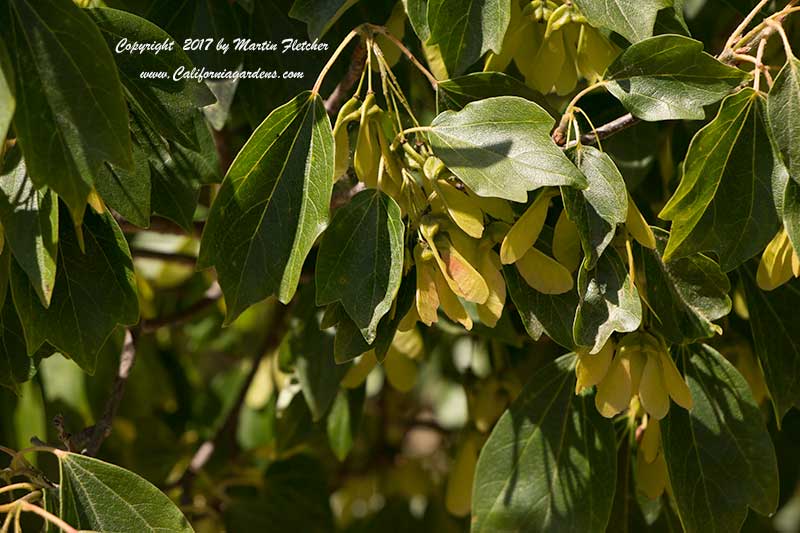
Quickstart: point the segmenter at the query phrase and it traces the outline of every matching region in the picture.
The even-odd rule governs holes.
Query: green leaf
[[[430,30],[427,17],[428,0],[402,0],[405,7],[408,19],[419,39],[423,42],[429,39],[430,35]]]
[[[796,119],[800,111],[800,61],[795,57],[790,57],[779,73],[770,89],[767,101],[767,112],[772,135],[791,178],[800,184],[800,124]]]
[[[337,393],[341,379],[348,370],[347,366],[337,365],[333,355],[334,349],[334,334],[320,329],[322,314],[314,305],[314,289],[307,285],[300,293],[298,307],[295,314],[298,320],[292,324],[288,345],[294,364],[294,370],[314,421],[319,421],[328,410]]]
[[[614,497],[616,478],[616,440],[612,422],[600,416],[594,406],[592,396],[575,394],[574,355],[569,353],[537,371],[517,398],[499,420],[482,450],[477,464],[473,493],[472,516],[472,533],[522,531],[555,532],[561,531],[604,532],[608,522]]]
[[[127,169],[132,163],[132,156],[127,113],[118,74],[112,55],[98,29],[86,13],[69,0],[44,0],[33,3],[22,0],[10,0],[11,26],[8,43],[14,49],[13,66],[17,76],[17,112],[14,124],[30,175],[36,187],[49,186],[65,201],[79,224],[95,174],[104,160]]]
[[[374,341],[379,321],[389,310],[401,284],[404,250],[404,228],[400,208],[392,198],[378,190],[365,190],[358,193],[348,204],[337,211],[329,227],[322,238],[317,256],[316,271],[316,302],[320,306],[339,301],[360,330],[368,344]]]
[[[637,284],[645,290],[648,307],[652,313],[653,322],[658,325],[657,330],[671,343],[680,344],[695,341],[722,333],[722,329],[712,322],[727,315],[731,311],[730,284],[728,278],[714,261],[700,253],[666,263],[662,260],[669,233],[658,228],[652,228],[656,239],[656,250],[650,250],[636,245]]]
[[[330,28],[342,15],[346,11],[359,1],[357,0],[295,0],[289,12],[289,16],[307,23],[309,38],[316,39],[322,37]]]
[[[335,530],[330,505],[326,473],[322,464],[316,459],[304,454],[299,454],[286,459],[271,463],[264,474],[264,483],[256,495],[242,494],[227,506],[224,513],[224,520],[227,531],[235,532],[258,531],[317,533],[327,533]]]
[[[327,433],[330,446],[339,461],[344,461],[347,457],[357,436],[364,404],[366,388],[362,386],[355,389],[340,389],[335,399],[327,420]]]
[[[12,63],[4,42],[0,38],[0,144],[4,144],[13,118],[16,105],[14,73]]]
[[[597,27],[604,27],[616,32],[624,37],[632,44],[652,36],[658,10],[671,5],[670,0],[637,0],[633,1],[615,0],[575,0],[575,3],[591,25]]]
[[[800,329],[800,315],[797,311],[800,293],[800,281],[793,280],[771,291],[763,291],[757,286],[755,265],[746,265],[741,269],[756,355],[759,359],[779,427],[784,415],[794,406],[800,407],[800,340],[797,333]]]
[[[518,96],[534,102],[546,110],[554,117],[558,114],[550,105],[542,95],[515,78],[500,72],[476,72],[442,81],[438,84],[439,96],[445,109],[459,110],[471,102],[492,97],[507,96]]]
[[[388,313],[379,322],[374,342],[367,343],[359,328],[343,309],[337,311],[336,335],[334,343],[334,355],[336,362],[340,364],[349,361],[371,349],[375,351],[376,358],[380,361],[385,357],[401,321],[409,311],[414,302],[416,286],[416,279],[413,269],[403,279],[394,304],[394,314]],[[338,306],[341,304],[332,304]]]
[[[664,256],[665,262],[701,251],[715,251],[723,271],[729,271],[761,251],[773,237],[777,228],[777,219],[772,191],[773,175],[781,170],[781,164],[772,148],[765,119],[763,98],[750,87],[724,99],[716,118],[699,131],[691,141],[683,166],[683,175],[680,185],[659,216],[672,222],[671,232]]]
[[[467,104],[461,112],[447,111],[434,118],[429,135],[433,151],[459,179],[478,195],[502,198],[518,202],[526,202],[528,191],[545,186],[567,185],[582,188],[586,186],[586,179],[553,142],[549,134],[556,122],[546,111],[534,103],[519,97],[507,96],[486,99]]]
[[[287,303],[295,293],[302,265],[315,240],[327,226],[330,199],[333,181],[333,138],[330,124],[319,94],[304,92],[270,114],[256,130],[234,160],[212,206],[203,233],[198,268],[215,266],[227,305],[227,322],[231,321],[250,305],[275,293],[281,302]]]
[[[628,208],[628,196],[624,179],[609,156],[595,148],[590,146],[583,146],[570,153],[572,160],[588,180],[590,186],[582,191],[566,187],[562,188],[562,197],[570,220],[577,226],[583,249],[588,261],[588,268],[593,268],[597,260],[614,237],[617,225],[625,222]]]
[[[577,292],[573,290],[557,295],[550,295],[541,293],[529,286],[519,273],[515,265],[504,265],[503,272],[509,294],[518,312],[524,327],[531,338],[538,340],[544,333],[554,341],[570,351],[576,347],[572,332],[572,326],[578,304]]]
[[[131,123],[131,128],[133,132],[133,152],[134,166],[132,170],[128,170],[106,163],[95,178],[95,187],[105,202],[128,221],[140,227],[146,228],[150,225],[151,204],[151,172],[147,150],[140,145],[145,135],[134,118]]]
[[[694,345],[686,349],[685,373],[694,403],[692,410],[673,408],[661,422],[662,442],[674,499],[684,531],[739,531],[745,519],[748,506],[765,515],[771,515],[777,508],[779,489],[775,452],[763,419],[746,381],[729,362],[711,347]]]
[[[510,2],[503,0],[428,0],[427,20],[430,31],[430,38],[427,44],[437,45],[448,73],[452,77],[463,73],[490,49],[498,53],[510,20]]]
[[[156,487],[138,475],[123,468],[83,455],[56,450],[60,468],[60,485],[59,489],[60,509],[59,516],[75,528],[122,533],[135,533],[165,531],[178,533],[194,531],[190,524],[171,500]]]
[[[133,325],[139,320],[138,298],[131,256],[123,234],[110,214],[96,215],[91,209],[87,210],[82,228],[74,228],[63,208],[60,213],[59,228],[60,249],[56,279],[49,307],[44,308],[20,267],[13,261],[11,268],[11,285],[14,299],[23,327],[29,355],[33,353],[47,340],[65,355],[73,359],[81,368],[90,373],[94,372],[98,353],[117,325]],[[85,254],[79,247],[75,230],[83,232]]]
[[[36,190],[28,174],[24,160],[19,159],[18,164],[0,177],[0,218],[7,243],[11,249],[14,257],[27,276],[42,304],[48,307],[56,278],[56,265],[58,250],[58,201],[49,190]]]
[[[32,378],[36,371],[36,362],[35,358],[28,356],[22,327],[13,303],[10,293],[3,296],[4,301],[0,315],[0,385],[8,388],[17,394],[20,394],[20,385]],[[3,268],[8,269],[8,257],[7,251],[0,260],[7,265]],[[45,438],[42,433],[40,437]]]
[[[663,35],[647,39],[632,46],[622,52],[606,71],[605,78],[611,81],[605,86],[633,115],[643,120],[656,121],[675,119],[703,119],[705,115],[703,107],[721,99],[750,75],[742,71],[723,64],[703,51],[703,44],[690,38],[677,35]]]
[[[778,188],[777,192],[780,196],[779,202],[777,202],[778,211],[793,247],[796,250],[800,250],[800,184],[788,178],[788,176],[783,176],[783,179],[778,179],[773,181],[773,186]]]
[[[199,114],[198,105],[207,105],[214,102],[213,96],[205,85],[189,79],[173,80],[172,74],[180,68],[190,71],[193,65],[181,46],[176,45],[170,50],[163,50],[156,53],[127,53],[123,51],[114,55],[122,83],[132,104],[148,118],[162,136],[191,148],[198,148],[194,124],[194,115]],[[113,9],[99,8],[87,11],[98,26],[111,49],[124,39],[131,43],[163,42],[173,40],[165,31],[147,20],[130,13]],[[142,72],[164,72],[169,75],[166,79],[142,78]]]
[[[594,269],[590,270],[586,268],[587,258],[579,269],[578,280],[578,292],[580,299],[573,326],[573,334],[577,345],[590,347],[590,353],[596,353],[601,349],[613,332],[633,332],[639,327],[642,317],[641,301],[637,290],[632,281],[624,263],[618,252],[612,248],[600,257]]]

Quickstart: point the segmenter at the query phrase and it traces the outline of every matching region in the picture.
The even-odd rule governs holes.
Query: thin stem
[[[761,10],[771,0],[761,0],[742,21],[730,36],[726,42],[725,48],[730,49],[743,32]]]
[[[393,141],[391,146],[397,146],[397,143],[409,133],[424,132],[431,131],[433,127],[429,126],[418,126],[416,127],[408,128],[403,130],[399,132]]]
[[[438,86],[438,81],[429,70],[424,67],[400,40],[389,32],[385,27],[368,24],[367,26],[374,32],[379,33],[387,37],[393,44],[399,48],[402,53],[406,56],[419,71],[427,78],[434,89]]]
[[[574,113],[574,109],[577,105],[578,102],[582,97],[600,87],[603,87],[609,82],[602,80],[586,87],[577,93],[567,105],[558,126],[553,132],[552,137],[556,144],[562,146],[568,142],[565,136],[568,132],[567,130]]]
[[[765,47],[767,41],[766,37],[760,40],[756,56],[755,73],[753,87],[756,92],[759,92],[760,88],[760,84],[762,65],[762,60]]]
[[[772,27],[779,35],[783,44],[784,49],[787,61],[794,57],[793,51],[787,35],[784,29],[781,24],[772,20],[767,20],[767,26]]]
[[[576,107],[575,110],[581,114],[585,118],[589,125],[592,130],[592,137],[597,139],[598,148],[602,151],[602,146],[600,141],[600,137],[597,134],[597,130],[593,122],[585,111],[581,107]]]
[[[312,94],[318,94],[325,77],[339,56],[350,42],[353,39],[361,33],[360,28],[356,28],[349,33],[339,45],[321,71],[312,89]]]
[[[26,502],[35,501],[42,496],[40,491],[35,491],[27,494],[18,499],[6,504],[0,505],[0,513],[9,513],[13,511],[16,507]]]
[[[336,114],[347,94],[356,82],[358,80],[363,78],[366,51],[363,42],[359,42],[354,49],[351,58],[350,66],[345,76],[339,82],[327,99],[325,101],[325,107],[328,114],[332,116]]]
[[[60,518],[49,512],[43,508],[34,504],[25,501],[20,504],[22,510],[28,512],[32,512],[38,515],[45,520],[53,524],[64,532],[67,533],[79,533],[78,530],[68,524]]]
[[[20,482],[18,483],[12,484],[0,487],[0,494],[7,492],[10,492],[16,490],[22,490],[27,489],[31,491],[36,490],[40,488],[35,485],[31,483],[25,482]]]

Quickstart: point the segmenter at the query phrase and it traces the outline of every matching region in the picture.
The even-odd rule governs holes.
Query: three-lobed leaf
[[[705,115],[703,106],[711,104],[723,98],[734,88],[747,79],[748,74],[738,69],[725,65],[703,51],[703,43],[684,36],[674,35],[661,35],[638,42],[622,52],[606,71],[607,89],[635,116],[646,121],[656,121],[676,119],[703,119]]]
[[[428,44],[437,46],[447,71],[450,77],[462,74],[485,53],[490,49],[498,53],[509,24],[511,14],[510,2],[503,0],[428,0],[427,13],[427,22],[430,33]]]
[[[29,355],[33,353],[46,341],[71,358],[84,370],[90,373],[94,372],[97,356],[117,325],[133,325],[139,320],[138,298],[132,260],[125,237],[110,213],[99,215],[88,209],[82,227],[77,228],[72,225],[66,211],[61,209],[59,224],[59,249],[55,282],[49,307],[45,308],[16,260],[11,264],[11,286],[14,300],[23,326]],[[76,231],[83,231],[84,251],[80,248]]]
[[[580,298],[573,325],[573,333],[576,344],[589,347],[591,353],[597,353],[605,344],[613,332],[633,332],[639,327],[642,317],[642,307],[640,297],[618,252],[612,248],[601,256],[593,269],[587,269],[587,257],[578,272],[578,293]]]
[[[607,526],[614,497],[616,478],[616,440],[612,423],[598,414],[589,395],[575,395],[574,354],[568,354],[538,370],[498,422],[482,450],[478,461],[474,480],[471,529],[472,533],[532,531],[547,532],[566,531],[603,532]]]
[[[272,112],[256,130],[234,160],[212,206],[203,232],[198,267],[203,268],[215,266],[221,287],[226,299],[228,323],[251,304],[274,294],[285,304],[295,293],[303,262],[317,238],[327,226],[330,199],[333,182],[333,139],[330,123],[319,95],[305,92]]]
[[[636,246],[637,274],[637,284],[646,291],[648,308],[659,332],[669,341],[677,344],[695,341],[713,336],[723,331],[713,321],[725,316],[731,311],[731,301],[728,295],[731,287],[727,276],[713,260],[703,254],[695,254],[669,262],[664,262],[663,256],[669,234],[665,231],[653,227],[656,240],[656,250],[650,250],[640,246]]]
[[[672,222],[670,237],[664,255],[665,261],[703,251],[715,251],[723,271],[729,271],[760,252],[773,237],[777,228],[777,218],[771,183],[783,167],[772,148],[765,117],[763,97],[749,87],[725,98],[715,119],[699,131],[691,141],[683,166],[683,175],[680,185],[659,216]]]
[[[790,177],[800,184],[800,122],[797,121],[797,117],[800,112],[800,61],[795,57],[788,57],[786,63],[775,78],[767,99],[767,113],[773,139],[789,172]]]
[[[747,382],[728,361],[711,347],[704,345],[693,345],[685,350],[684,371],[694,403],[692,410],[672,409],[661,422],[662,444],[677,511],[685,531],[740,531],[749,507],[764,515],[770,515],[777,507],[779,490],[777,464],[774,448],[760,411],[752,396]]]
[[[800,407],[800,341],[797,334],[800,329],[800,316],[797,312],[797,306],[800,301],[800,281],[793,280],[771,291],[763,291],[757,286],[755,269],[746,264],[741,270],[756,355],[758,356],[778,424],[792,407]]]
[[[437,116],[432,123],[429,136],[433,151],[459,179],[478,195],[502,198],[518,202],[527,201],[527,192],[541,187],[566,185],[581,188],[586,187],[586,179],[553,142],[549,135],[556,121],[537,104],[519,97],[504,96],[485,99],[467,104],[461,111],[447,111]]]
[[[316,266],[316,305],[327,305],[338,301],[361,331],[367,343],[372,343],[375,338],[379,321],[389,310],[400,286],[402,274],[404,250],[404,228],[400,208],[392,198],[381,191],[372,189],[359,192],[348,204],[337,211],[320,243]]]
[[[14,124],[30,175],[36,187],[49,186],[66,202],[77,224],[80,222],[94,176],[104,161],[127,168],[133,163],[127,112],[119,77],[112,55],[98,28],[86,13],[69,0],[44,0],[32,3],[25,0],[11,0],[10,8],[9,46],[15,50],[12,60],[16,78],[17,109]]]
[[[569,218],[577,227],[583,249],[588,260],[587,267],[593,268],[597,260],[614,237],[617,225],[625,222],[628,209],[628,198],[626,186],[622,176],[612,160],[608,155],[591,146],[581,146],[570,154],[573,161],[586,178],[589,184],[585,190],[578,190],[566,187],[562,188],[562,195]]]
[[[575,0],[575,3],[592,26],[607,28],[623,36],[632,44],[652,36],[657,14],[660,9],[670,6],[672,2],[668,0],[638,0],[631,2],[620,0]]]
[[[59,227],[58,202],[54,195],[48,189],[36,190],[27,172],[25,161],[20,158],[15,166],[0,176],[0,217],[6,242],[11,249],[14,257],[27,276],[41,302],[45,306],[49,305],[56,277]],[[8,164],[13,157],[9,154]]]

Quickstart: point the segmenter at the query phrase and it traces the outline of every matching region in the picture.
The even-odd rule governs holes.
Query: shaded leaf
[[[748,506],[765,515],[773,514],[778,504],[778,475],[774,448],[757,405],[745,380],[728,361],[710,347],[694,345],[685,350],[685,373],[694,403],[692,410],[671,409],[668,416],[661,421],[662,444],[678,513],[685,531],[739,531],[745,519]]]
[[[181,46],[174,45],[171,49],[163,50],[158,53],[131,53],[121,52],[114,55],[122,83],[132,104],[148,118],[162,136],[188,147],[198,148],[194,125],[194,115],[199,113],[198,107],[215,102],[213,96],[205,85],[189,79],[174,80],[171,75],[182,66],[188,72],[194,67]],[[87,11],[98,26],[109,47],[113,48],[123,39],[138,43],[172,41],[171,37],[159,27],[145,19],[124,11],[104,8],[98,8]],[[164,79],[141,77],[142,72],[165,72],[170,75]]]
[[[295,0],[289,12],[289,16],[307,23],[309,37],[313,39],[322,37],[344,12],[354,5],[359,0]]]
[[[340,389],[335,399],[327,420],[327,428],[328,440],[332,450],[340,461],[344,461],[352,448],[355,439],[358,433],[362,413],[364,405],[366,386],[362,386],[354,389]]]
[[[800,316],[797,312],[797,306],[800,301],[800,281],[793,280],[771,291],[762,291],[757,287],[755,265],[746,265],[741,269],[756,355],[759,359],[779,427],[786,412],[794,406],[800,407],[800,340],[797,333],[800,329]]]
[[[776,232],[777,220],[772,190],[773,175],[782,169],[768,137],[763,98],[749,87],[724,99],[716,118],[699,131],[692,140],[683,164],[683,175],[680,185],[659,216],[672,221],[671,232],[664,256],[665,261],[703,251],[715,251],[723,271],[729,271],[764,249]]]
[[[333,141],[330,123],[319,95],[305,91],[283,106],[274,110],[256,130],[233,162],[212,206],[203,232],[198,268],[215,266],[227,305],[227,322],[231,321],[250,305],[275,293],[281,302],[287,303],[295,293],[303,261],[317,238],[327,226],[330,199],[333,181]]]
[[[428,0],[402,0],[405,7],[408,19],[420,40],[424,42],[430,37],[430,30],[427,17]]]
[[[150,482],[123,468],[83,455],[56,450],[60,467],[60,482],[59,489],[60,509],[59,516],[73,526],[81,529],[125,533],[168,531],[177,533],[194,531],[187,520],[171,500]]]
[[[536,341],[544,333],[554,341],[567,349],[573,349],[575,345],[572,333],[572,327],[578,303],[577,291],[572,290],[562,294],[554,295],[540,293],[527,284],[514,265],[504,265],[503,272],[509,294],[519,314],[526,331]]]
[[[546,111],[534,103],[519,97],[505,96],[485,99],[467,104],[461,112],[447,111],[434,118],[429,135],[433,151],[459,179],[478,195],[502,198],[518,202],[526,202],[528,191],[541,187],[567,185],[582,188],[587,181],[549,137],[555,121]]]
[[[670,0],[637,0],[633,2],[627,2],[620,0],[576,0],[575,3],[592,26],[607,28],[620,34],[633,44],[649,37],[653,34],[653,30],[657,14],[659,10],[671,4]]]
[[[599,258],[594,269],[590,270],[586,268],[586,259],[579,270],[578,279],[578,292],[580,299],[573,326],[573,333],[576,344],[590,348],[590,353],[595,353],[600,350],[613,332],[632,332],[640,326],[642,315],[641,302],[636,288],[633,284],[621,257],[615,249],[610,249]]]
[[[669,233],[657,228],[652,228],[656,239],[656,250],[650,250],[641,246],[636,246],[637,273],[637,284],[646,291],[648,308],[652,311],[653,320],[658,326],[658,330],[670,343],[680,344],[714,336],[723,331],[713,321],[725,316],[731,311],[730,284],[728,278],[714,261],[700,253],[666,263],[662,259]]]
[[[140,144],[145,135],[133,120],[131,127],[134,133],[133,144],[133,154],[134,166],[132,170],[128,170],[105,163],[95,178],[95,187],[105,202],[128,221],[140,227],[148,227],[150,223],[151,205],[151,172],[148,154]]]
[[[0,144],[5,142],[7,134],[13,118],[16,105],[14,73],[11,60],[8,54],[5,43],[0,38]]]
[[[20,385],[30,379],[36,372],[36,362],[35,358],[28,356],[22,326],[17,315],[10,293],[4,295],[4,303],[0,312],[0,385],[8,388],[19,395]],[[0,260],[7,265],[3,269],[8,270],[8,256],[7,251]]]
[[[9,44],[15,51],[12,59],[17,78],[17,113],[15,117],[15,127],[31,178],[38,187],[49,186],[65,201],[79,224],[94,176],[104,160],[126,168],[133,164],[127,115],[121,86],[112,55],[98,29],[86,13],[69,0],[44,0],[33,3],[22,0],[10,0],[11,22]]]
[[[612,422],[598,415],[590,396],[575,395],[574,354],[568,354],[538,370],[496,425],[480,454],[474,480],[471,532],[554,531],[604,532],[608,522],[614,497],[616,477],[616,441]]]
[[[7,244],[11,249],[14,257],[24,271],[42,304],[49,305],[56,277],[56,263],[58,251],[59,220],[57,199],[46,189],[37,191],[27,173],[25,161],[20,159],[15,167],[0,176],[0,219]]]
[[[588,180],[590,186],[582,191],[565,187],[561,189],[565,207],[571,221],[577,226],[584,252],[588,259],[588,268],[593,268],[597,260],[614,237],[617,224],[625,223],[628,207],[628,198],[626,186],[622,176],[609,156],[595,148],[590,146],[583,146],[570,154],[576,165]]]
[[[430,31],[430,38],[427,44],[437,45],[445,66],[450,77],[460,75],[465,71],[490,49],[498,53],[510,20],[510,3],[503,0],[428,0],[427,20]]]
[[[29,354],[33,353],[47,340],[61,352],[74,360],[81,368],[90,373],[94,372],[97,355],[117,325],[131,325],[139,320],[139,310],[135,278],[129,248],[123,234],[110,214],[97,215],[90,208],[86,213],[82,229],[85,253],[80,249],[74,227],[65,211],[61,209],[59,224],[60,251],[58,255],[57,274],[49,308],[44,308],[21,268],[14,260],[11,267],[11,285],[14,299],[23,327]]]
[[[531,101],[542,107],[555,117],[558,113],[550,106],[542,95],[515,78],[500,72],[476,72],[442,81],[438,84],[439,96],[445,109],[459,110],[471,102],[492,97],[505,96],[517,96]]]
[[[400,208],[392,198],[379,190],[370,189],[359,192],[346,206],[339,209],[321,240],[316,263],[316,305],[326,305],[339,301],[345,310],[361,331],[366,341],[370,343],[375,339],[378,322],[388,312],[400,286],[402,274],[404,249],[404,228]]]
[[[790,57],[774,80],[767,99],[767,112],[772,135],[791,178],[800,184],[800,124],[796,119],[800,111],[800,61],[795,57]]]
[[[623,51],[607,69],[605,76],[610,81],[606,87],[634,116],[649,121],[658,121],[672,119],[703,119],[705,115],[703,107],[721,99],[749,76],[745,72],[725,65],[703,51],[703,43],[690,38],[677,35],[661,35],[638,43]]]
[[[271,463],[264,474],[264,484],[256,495],[239,495],[225,510],[224,519],[227,531],[293,531],[307,533],[326,533],[334,530],[333,520],[329,503],[327,479],[323,465],[309,455],[299,454],[286,459]]]

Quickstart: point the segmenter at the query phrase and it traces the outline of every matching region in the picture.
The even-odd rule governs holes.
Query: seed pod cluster
[[[648,415],[656,420],[663,419],[670,407],[670,398],[681,407],[690,409],[692,405],[691,393],[664,344],[649,333],[639,331],[625,335],[616,347],[611,340],[595,355],[579,350],[576,368],[577,382],[576,393],[595,384],[597,388],[595,402],[598,412],[605,417],[611,418],[627,409],[635,397]]]
[[[553,91],[560,95],[566,95],[572,91],[581,77],[592,83],[601,79],[604,72],[620,51],[600,30],[589,25],[584,17],[572,2],[557,2],[546,0],[536,0],[532,2],[512,0],[510,24],[499,53],[489,55],[484,66],[484,71],[503,71],[513,62],[524,77],[527,85],[543,94]]]

